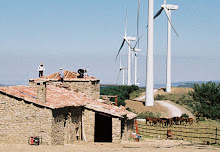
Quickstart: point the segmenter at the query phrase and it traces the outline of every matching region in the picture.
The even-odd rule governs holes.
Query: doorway
[[[112,142],[112,117],[102,114],[96,113],[95,116],[95,134],[94,141],[97,142]]]

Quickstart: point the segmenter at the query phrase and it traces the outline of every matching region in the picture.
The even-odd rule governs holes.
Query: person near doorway
[[[41,63],[38,67],[39,77],[42,77],[43,75],[44,70],[45,72],[45,68],[43,64]]]
[[[60,80],[63,84],[64,80],[62,79],[64,79],[64,75],[63,68],[60,68],[59,74],[60,78]]]

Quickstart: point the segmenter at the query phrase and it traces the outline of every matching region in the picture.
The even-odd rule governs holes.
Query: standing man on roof
[[[38,67],[39,77],[42,77],[43,75],[44,70],[45,72],[45,68],[42,62]]]
[[[60,68],[59,74],[61,82],[63,83],[64,74],[63,69],[64,68]]]

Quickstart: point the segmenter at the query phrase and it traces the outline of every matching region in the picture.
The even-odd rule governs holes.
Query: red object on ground
[[[33,145],[34,143],[34,137],[31,137],[30,140],[30,145]]]
[[[136,130],[136,134],[139,135],[138,128],[137,120],[135,118],[135,124]]]

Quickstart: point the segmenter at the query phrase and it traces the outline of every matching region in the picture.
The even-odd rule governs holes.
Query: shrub
[[[182,117],[189,118],[189,115],[184,113],[184,114],[181,115]]]
[[[165,98],[165,96],[164,95],[160,95],[158,94],[155,98],[155,100],[164,100]]]
[[[138,113],[138,118],[141,119],[145,119],[146,117],[150,117],[154,118],[159,117],[162,115],[159,113],[155,113],[147,111],[148,112],[143,112],[139,114]]]

